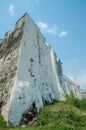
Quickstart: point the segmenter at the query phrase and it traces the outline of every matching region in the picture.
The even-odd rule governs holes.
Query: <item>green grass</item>
[[[86,130],[86,99],[84,99],[80,100],[71,96],[69,96],[65,102],[63,102],[55,101],[53,104],[45,106],[43,109],[44,110],[41,110],[39,114],[37,114],[38,121],[38,125],[34,126],[29,126],[29,125],[24,128],[18,127],[7,127],[6,124],[1,116],[0,117],[0,130]]]

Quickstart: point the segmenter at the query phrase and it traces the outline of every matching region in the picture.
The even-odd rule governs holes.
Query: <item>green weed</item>
[[[2,116],[0,116],[0,130],[85,130],[86,128],[86,99],[84,99],[80,100],[72,96],[68,96],[66,101],[60,102],[62,101],[54,101],[53,103],[46,106],[42,109],[42,111],[41,109],[39,114],[37,114],[38,124],[36,126],[32,126],[28,125],[24,128],[18,127],[8,127],[6,126],[6,122],[4,121]]]

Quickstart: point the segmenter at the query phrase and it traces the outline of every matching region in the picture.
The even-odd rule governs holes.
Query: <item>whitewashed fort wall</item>
[[[57,58],[56,54],[52,48],[48,45],[46,43],[45,39],[41,33],[39,29],[33,21],[28,14],[26,14],[18,20],[12,33],[10,32],[6,33],[5,39],[4,40],[0,40],[0,88],[0,102],[2,107],[1,108],[1,113],[4,117],[10,126],[11,125],[15,126],[19,125],[22,115],[27,108],[34,102],[36,103],[37,110],[39,111],[39,109],[43,107],[47,102],[51,102],[55,99],[61,100],[65,100],[65,96],[68,92],[69,95],[72,91],[76,97],[81,98],[80,92],[78,88],[76,83],[72,80],[63,75],[62,67],[61,62],[59,58]]]

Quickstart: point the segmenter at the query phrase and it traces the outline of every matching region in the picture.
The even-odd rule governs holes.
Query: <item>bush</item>
[[[74,105],[74,100],[76,99],[73,93],[72,92],[69,96],[67,93],[66,98],[67,103],[71,103],[69,104],[73,103]]]
[[[85,110],[86,110],[86,99],[74,99],[74,106],[80,109]]]
[[[7,126],[6,123],[1,115],[0,116],[0,127],[4,128],[5,127]]]
[[[83,110],[86,110],[86,99],[79,99],[77,98],[72,94],[68,95],[66,95],[66,101],[71,104],[72,104],[76,107]]]

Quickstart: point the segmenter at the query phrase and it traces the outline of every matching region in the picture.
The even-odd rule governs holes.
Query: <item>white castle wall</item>
[[[18,58],[17,69],[14,84],[12,88],[11,86],[10,98],[7,103],[3,110],[3,114],[7,106],[9,112],[6,114],[8,114],[7,117],[8,124],[11,125],[15,126],[19,125],[22,115],[27,108],[34,102],[36,103],[37,110],[39,111],[40,108],[44,108],[43,107],[47,102],[51,102],[55,99],[61,100],[65,100],[65,95],[66,93],[70,94],[71,90],[78,98],[81,98],[79,90],[76,86],[77,86],[73,80],[71,80],[63,75],[62,67],[60,59],[57,59],[57,57],[53,49],[48,45],[46,43],[45,39],[40,32],[39,28],[38,28],[30,17],[26,14],[17,22],[15,27],[17,31],[16,33],[15,34],[17,37],[17,32],[19,33],[21,26],[23,26],[23,34],[19,45],[20,45],[18,49]],[[5,117],[5,114],[2,115]]]
[[[70,93],[74,94],[74,96],[79,98],[80,100],[82,98],[79,87],[78,86],[75,79],[72,77],[72,78],[65,76],[64,77],[64,82],[67,95],[68,94],[72,94]]]

